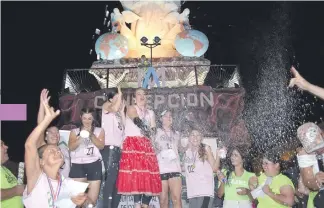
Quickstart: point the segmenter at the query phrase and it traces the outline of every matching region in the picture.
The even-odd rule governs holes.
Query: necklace
[[[163,131],[165,136],[165,141],[167,141],[167,147],[168,149],[172,149],[173,135],[173,131],[172,130],[168,131],[166,131],[163,127]],[[169,136],[167,132],[170,132],[170,136]]]
[[[149,123],[147,119],[146,120],[147,114],[147,109],[143,108],[145,109],[142,109],[138,106],[136,106],[138,110],[140,113],[139,112],[140,115],[139,116],[142,121],[143,119],[144,124],[148,126],[150,125],[148,125]]]
[[[199,151],[194,151],[196,152],[192,152],[193,160],[193,166],[192,164],[193,170],[195,168],[195,164],[198,152]]]
[[[199,152],[193,152],[192,150],[192,161],[193,163],[192,164],[187,166],[189,174],[190,173],[194,173],[195,165],[197,154]]]
[[[54,201],[57,200],[58,197],[60,192],[62,183],[62,179],[60,175],[58,175],[58,183],[55,193],[52,185],[52,183],[47,175],[47,178],[50,189],[52,201],[52,206],[55,207],[54,205]]]

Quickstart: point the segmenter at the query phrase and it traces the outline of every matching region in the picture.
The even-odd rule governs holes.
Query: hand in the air
[[[52,121],[55,118],[60,114],[60,110],[58,110],[54,111],[54,108],[49,105],[47,101],[48,101],[47,99],[42,102],[42,103],[44,107],[45,115],[44,120],[48,121]]]
[[[291,88],[295,86],[296,86],[301,90],[307,90],[307,88],[309,84],[309,82],[303,78],[295,68],[293,65],[291,68],[291,72],[293,75],[295,77],[290,80],[289,87]]]
[[[76,196],[72,197],[71,198],[72,202],[78,206],[80,206],[86,201],[87,197],[85,193],[81,193]]]
[[[51,97],[49,96],[48,95],[49,91],[47,89],[43,89],[41,92],[40,97],[40,101],[41,103],[46,102],[44,103],[48,104]]]

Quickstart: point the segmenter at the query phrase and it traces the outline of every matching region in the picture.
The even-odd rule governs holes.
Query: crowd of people
[[[26,185],[18,184],[17,177],[5,166],[8,160],[7,147],[1,139],[1,208],[52,208],[59,207],[64,208],[64,204],[57,205],[67,190],[77,182],[88,184],[87,190],[79,193],[69,195],[67,200],[71,201],[75,207],[92,207],[99,206],[98,199],[101,186],[103,186],[103,200],[101,206],[105,208],[117,208],[122,195],[134,197],[135,208],[148,207],[153,196],[159,196],[160,208],[183,208],[181,197],[182,189],[182,174],[185,173],[187,196],[189,203],[189,208],[213,208],[215,196],[223,199],[223,208],[273,208],[307,206],[308,208],[324,206],[324,175],[323,164],[324,148],[315,148],[312,152],[301,146],[298,150],[298,162],[300,173],[297,184],[288,176],[282,173],[281,156],[276,150],[266,150],[262,158],[262,171],[251,171],[248,146],[234,144],[226,147],[226,155],[224,159],[219,148],[214,155],[212,148],[203,142],[203,132],[193,127],[189,133],[188,143],[185,147],[181,142],[182,135],[172,127],[173,118],[172,110],[166,108],[163,112],[158,114],[147,108],[145,89],[139,88],[134,92],[135,105],[126,106],[121,89],[109,91],[107,95],[107,101],[103,104],[101,127],[96,126],[94,111],[90,109],[82,109],[80,115],[80,126],[70,132],[68,147],[59,145],[60,138],[59,129],[50,123],[60,114],[59,110],[55,111],[50,105],[49,93],[46,89],[41,92],[37,126],[28,137],[25,144],[25,161]],[[292,66],[291,70],[294,76],[290,82],[289,87],[297,86],[299,89],[307,91],[324,100],[324,89],[308,83]],[[309,134],[307,129],[299,129],[298,137],[305,146],[305,141],[315,137],[322,141],[324,134],[317,125]],[[215,179],[219,182],[215,192]]]

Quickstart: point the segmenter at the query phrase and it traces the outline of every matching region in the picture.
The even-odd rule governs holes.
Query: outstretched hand
[[[301,90],[307,90],[307,88],[309,84],[309,82],[303,78],[295,68],[293,65],[291,68],[291,73],[292,73],[294,77],[290,80],[289,87],[291,88],[295,86],[296,86]]]
[[[45,114],[44,120],[48,121],[52,121],[55,118],[60,114],[60,110],[58,110],[54,111],[54,108],[49,105],[48,102],[49,98],[42,101],[42,103],[44,108]]]
[[[40,103],[46,102],[48,104],[51,97],[49,96],[48,95],[49,91],[47,89],[43,89],[41,92],[40,99]]]

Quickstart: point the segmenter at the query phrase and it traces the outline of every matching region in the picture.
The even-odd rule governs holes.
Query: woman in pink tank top
[[[63,156],[57,145],[45,144],[38,148],[39,144],[43,142],[42,136],[48,126],[60,113],[57,109],[56,113],[48,104],[48,100],[47,96],[42,102],[45,114],[43,120],[39,122],[38,126],[34,129],[27,139],[25,145],[25,164],[27,180],[27,186],[24,193],[23,202],[26,208],[56,208],[55,204],[61,193],[67,190],[70,179],[66,178],[58,172],[64,161]],[[83,192],[77,196],[70,199],[75,205],[80,206],[84,204],[87,199],[87,197]]]
[[[69,177],[77,181],[84,182],[88,182],[89,184],[88,196],[91,201],[94,206],[97,202],[99,194],[101,181],[102,177],[102,167],[100,150],[104,148],[104,138],[105,134],[103,128],[98,128],[94,126],[94,118],[95,118],[93,109],[86,108],[81,110],[81,124],[80,128],[74,129],[71,131],[69,139],[69,146],[72,166],[70,172]]]
[[[70,154],[68,148],[65,144],[59,145],[60,140],[60,136],[59,129],[55,126],[51,126],[46,129],[46,130],[45,134],[41,135],[42,139],[41,138],[39,147],[46,144],[53,145],[57,145],[60,149],[64,157],[64,162],[61,168],[60,167],[60,172],[63,176],[67,178],[69,175],[71,165]],[[40,122],[44,120],[45,112],[45,111],[44,107],[42,103],[40,103],[37,120],[37,123],[40,124]],[[43,89],[40,96],[40,101],[48,99],[48,95],[49,91],[47,89]]]
[[[186,180],[187,194],[189,201],[189,208],[193,208],[204,207],[213,208],[214,188],[214,176],[213,172],[216,172],[219,168],[219,162],[216,161],[213,155],[212,151],[210,147],[202,143],[202,137],[201,133],[197,130],[192,130],[189,136],[188,150],[187,150],[185,155],[184,160],[186,175]]]
[[[105,131],[105,145],[104,149],[100,151],[101,153],[105,168],[105,181],[102,193],[102,202],[106,208],[117,208],[121,197],[117,192],[116,187],[116,181],[118,173],[119,168],[119,164],[121,153],[121,145],[123,141],[124,133],[125,114],[124,109],[125,109],[125,105],[120,87],[117,88],[109,89],[109,92],[107,94],[107,101],[103,104],[102,111],[102,127]]]
[[[155,142],[157,147],[157,156],[159,164],[160,171],[162,183],[162,192],[160,195],[159,200],[161,208],[169,208],[169,188],[170,190],[170,195],[172,200],[172,204],[174,208],[182,208],[181,197],[182,183],[181,172],[180,159],[178,150],[185,152],[186,148],[182,148],[180,134],[172,129],[172,124],[173,120],[171,111],[166,110],[161,113],[161,121],[162,125],[161,128],[158,128],[155,138]]]
[[[127,116],[125,126],[125,139],[123,143],[123,148],[121,156],[120,165],[117,182],[118,193],[124,195],[134,195],[135,208],[148,207],[152,196],[158,196],[161,192],[161,181],[158,163],[154,149],[150,138],[156,126],[154,112],[146,108],[146,96],[143,89],[136,89],[135,96],[136,106],[131,106],[127,107]]]

